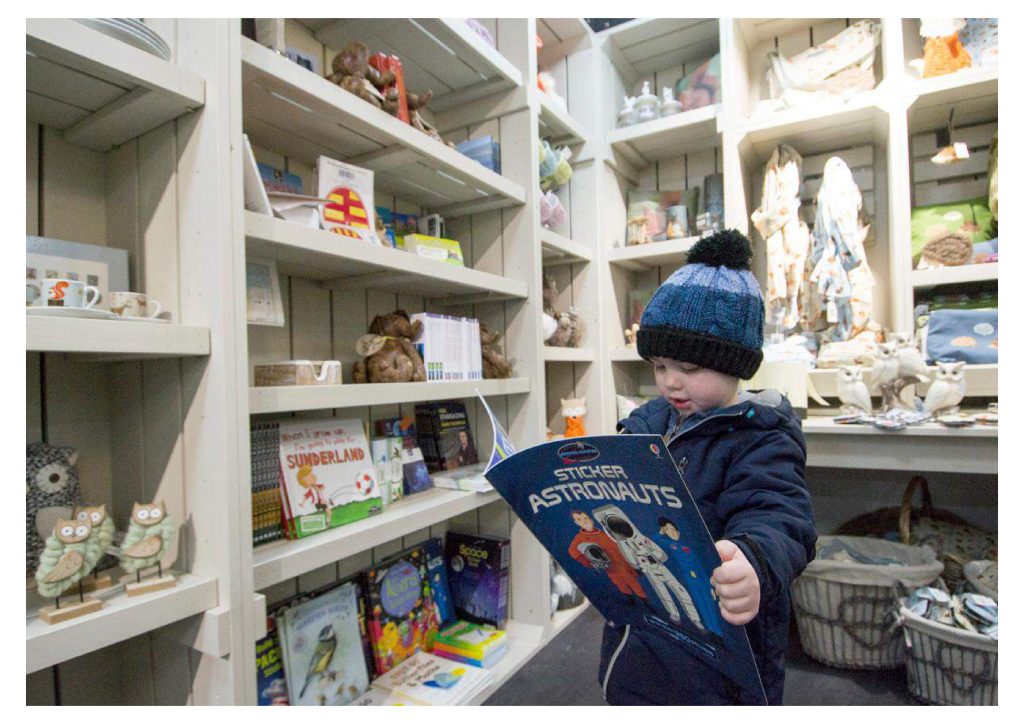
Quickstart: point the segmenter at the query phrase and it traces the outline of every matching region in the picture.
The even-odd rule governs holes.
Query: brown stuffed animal
[[[360,338],[356,345],[356,352],[366,358],[355,363],[353,370],[353,381],[357,383],[369,382],[373,383],[418,382],[426,380],[424,363],[412,342],[421,334],[423,328],[422,321],[411,322],[406,311],[401,309],[389,314],[376,316],[370,326],[370,333]]]
[[[407,101],[410,118],[410,123],[413,127],[440,142],[454,148],[454,144],[448,142],[446,143],[436,129],[425,120],[419,111],[426,107],[432,97],[432,90],[428,90],[421,94],[417,94],[412,92],[407,92]]]
[[[337,53],[332,62],[333,73],[327,79],[366,101],[372,103],[379,108],[384,105],[384,98],[378,89],[395,82],[394,74],[389,71],[384,73],[369,65],[369,49],[359,41],[351,41],[343,50]]]
[[[481,322],[480,327],[480,333],[483,369],[485,379],[504,379],[512,376],[512,364],[502,356],[494,346],[503,335],[498,331],[491,331]]]

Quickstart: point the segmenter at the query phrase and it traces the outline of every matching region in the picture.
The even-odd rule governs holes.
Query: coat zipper
[[[721,414],[713,415],[702,420],[692,427],[677,433],[666,443],[666,447],[668,447],[678,438],[695,430],[707,422],[717,419],[728,417],[741,417],[748,413],[746,409],[735,413]]]
[[[631,625],[627,624],[625,633],[622,640],[616,649],[609,662],[602,687],[605,700],[607,703],[607,688],[613,668],[617,658],[624,647],[630,633]]]

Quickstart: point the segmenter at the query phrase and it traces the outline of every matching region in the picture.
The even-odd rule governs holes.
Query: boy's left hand
[[[759,610],[760,596],[760,586],[756,571],[736,544],[728,540],[722,540],[714,543],[723,563],[712,572],[712,583],[718,596],[722,617],[728,622],[735,625],[746,624],[754,618]]]

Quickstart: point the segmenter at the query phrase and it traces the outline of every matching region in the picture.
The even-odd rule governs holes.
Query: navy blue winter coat
[[[784,655],[789,635],[789,586],[814,556],[816,536],[810,497],[803,478],[807,451],[800,423],[788,401],[775,391],[768,390],[755,394],[742,392],[737,405],[693,414],[676,429],[677,415],[669,403],[661,398],[645,404],[619,423],[620,433],[672,435],[667,442],[714,540],[729,539],[739,547],[758,573],[761,597],[758,615],[745,626],[769,703],[781,705],[784,680]],[[644,705],[729,704],[735,699],[718,673],[668,638],[609,623],[604,630],[599,675],[608,703]]]

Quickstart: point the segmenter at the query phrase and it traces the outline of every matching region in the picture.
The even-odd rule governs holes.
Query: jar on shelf
[[[681,103],[672,96],[672,91],[669,87],[664,87],[660,110],[660,116],[665,117],[683,112],[683,107]]]
[[[659,118],[659,99],[650,90],[650,85],[648,81],[644,81],[640,96],[636,99],[635,108],[636,106],[637,123],[641,123]]]
[[[621,128],[633,125],[637,122],[637,116],[635,108],[635,104],[636,98],[632,97],[624,97],[624,105],[623,109],[619,111],[617,118],[617,127]]]

